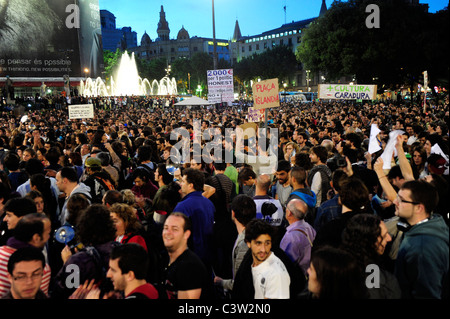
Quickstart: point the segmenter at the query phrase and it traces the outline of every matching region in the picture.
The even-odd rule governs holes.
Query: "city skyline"
[[[127,1],[125,6],[123,0],[99,0],[99,6],[101,10],[108,10],[116,16],[116,28],[130,27],[137,32],[138,46],[145,31],[153,42],[157,37],[157,24],[159,20],[159,13],[162,5],[166,14],[166,19],[169,24],[171,39],[176,38],[179,30],[183,27],[187,30],[190,36],[207,37],[213,38],[212,23],[212,0],[161,0],[157,1],[139,0],[133,0]],[[306,1],[292,0],[278,0],[274,1],[262,0],[226,0],[214,0],[216,38],[228,40],[232,38],[236,20],[238,20],[242,36],[250,36],[259,34],[279,27],[285,23],[318,17],[323,0]],[[429,12],[434,13],[448,6],[448,0],[422,0],[418,2],[429,4]],[[331,7],[333,0],[326,0],[327,10]]]

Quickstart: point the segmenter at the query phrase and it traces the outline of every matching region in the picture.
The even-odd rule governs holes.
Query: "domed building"
[[[147,33],[145,32],[141,40],[140,46],[126,48],[130,52],[134,52],[137,57],[149,60],[160,58],[165,58],[169,64],[178,58],[191,58],[195,53],[206,52],[213,56],[213,39],[195,36],[191,37],[184,26],[179,30],[175,39],[170,39],[170,29],[163,6],[162,5],[159,13],[160,19],[157,25],[157,38],[152,41]],[[218,58],[230,61],[229,46],[228,40],[222,39],[216,39]]]
[[[185,26],[182,26],[182,27],[178,33],[177,38],[178,41],[189,40],[190,38],[188,31],[183,27]]]

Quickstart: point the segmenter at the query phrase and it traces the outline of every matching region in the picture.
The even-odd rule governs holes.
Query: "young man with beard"
[[[395,274],[402,290],[402,298],[426,299],[441,299],[448,290],[449,250],[449,229],[441,215],[432,214],[438,202],[438,192],[430,183],[420,180],[404,182],[394,202],[396,209],[395,213],[403,223],[402,229],[404,233],[398,252],[395,267]]]
[[[289,299],[290,295],[290,276],[283,262],[272,251],[272,247],[273,227],[265,221],[258,219],[254,219],[246,227],[245,241],[251,251],[253,262],[251,267],[251,271],[253,279],[253,284],[255,292],[254,299]]]
[[[276,192],[275,199],[279,200],[283,208],[285,208],[288,200],[289,196],[293,190],[291,185],[289,181],[289,175],[291,168],[291,166],[289,162],[285,160],[279,160],[278,165],[276,172],[277,183],[276,184]]]

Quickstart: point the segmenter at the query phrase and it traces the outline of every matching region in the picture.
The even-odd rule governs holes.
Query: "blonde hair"
[[[124,189],[120,191],[122,194],[123,198],[123,202],[127,204],[132,206],[133,205],[136,203],[135,198],[135,196],[133,192],[129,189]]]

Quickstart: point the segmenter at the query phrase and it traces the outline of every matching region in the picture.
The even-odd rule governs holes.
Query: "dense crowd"
[[[246,114],[251,101],[238,101],[231,106],[199,107],[176,107],[177,98],[137,97],[70,98],[70,104],[94,104],[95,117],[87,119],[68,119],[67,99],[39,99],[28,109],[18,111],[13,107],[3,107],[0,122],[0,230],[0,296],[11,299],[41,298],[62,299],[133,298],[168,299],[373,299],[448,298],[449,238],[448,170],[449,164],[448,136],[449,99],[430,101],[424,110],[422,105],[403,101],[362,103],[347,101],[289,102],[268,110],[267,124],[249,122]],[[249,127],[264,128],[252,134],[239,130]],[[187,146],[188,154],[180,155],[180,145]]]

